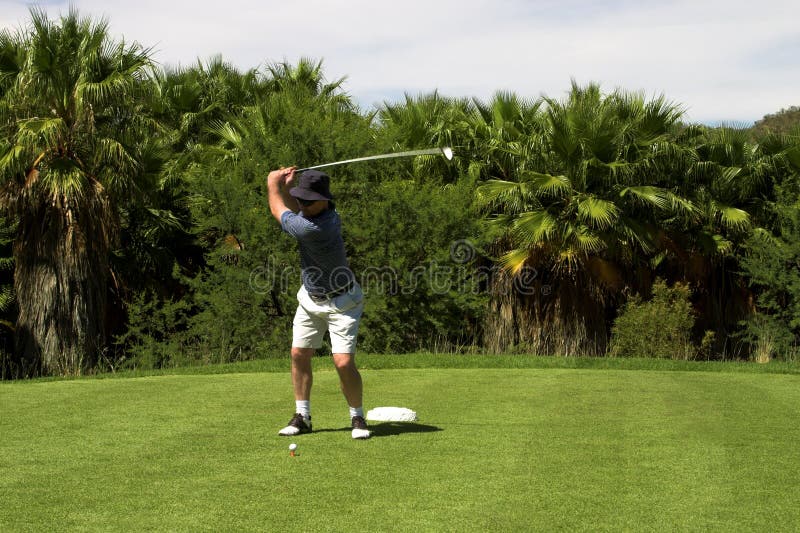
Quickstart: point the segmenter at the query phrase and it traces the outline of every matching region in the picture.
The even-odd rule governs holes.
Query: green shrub
[[[152,292],[137,293],[127,306],[128,318],[127,331],[115,338],[115,344],[121,353],[116,359],[117,368],[136,369],[149,369],[181,366],[184,362],[183,357],[184,351],[180,349],[178,338],[173,334],[185,330],[187,305],[182,299],[175,302],[160,299]]]
[[[774,359],[791,360],[796,347],[794,335],[786,323],[778,316],[757,312],[744,323],[745,327],[743,337],[750,345],[750,359],[759,363],[766,363]]]
[[[689,284],[677,283],[670,288],[663,280],[658,279],[653,286],[651,299],[645,302],[638,294],[624,305],[612,328],[612,333],[610,355],[617,357],[648,357],[672,359],[694,359],[695,350],[691,342],[691,335],[695,320],[690,302],[691,292]]]
[[[775,217],[771,233],[756,231],[746,243],[746,253],[741,259],[741,264],[750,284],[756,292],[756,309],[752,316],[742,323],[744,330],[741,336],[750,346],[752,358],[759,361],[767,361],[774,358],[781,359],[793,359],[800,339],[800,196],[797,183],[784,187],[776,187],[779,200],[770,206]]]
[[[352,268],[364,288],[366,300],[365,311],[359,334],[359,345],[368,352],[403,352],[432,349],[436,346],[464,346],[476,343],[480,318],[486,304],[486,296],[477,284],[474,262],[478,254],[472,241],[477,231],[470,205],[473,187],[467,180],[444,186],[434,183],[422,183],[410,180],[389,180],[371,187],[361,201],[355,195],[342,204],[345,237]]]

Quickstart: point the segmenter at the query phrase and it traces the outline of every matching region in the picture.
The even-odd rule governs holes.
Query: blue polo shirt
[[[281,226],[284,231],[297,239],[299,246],[302,280],[307,292],[313,296],[323,296],[349,286],[355,281],[355,276],[349,267],[341,231],[341,220],[336,209],[332,207],[312,218],[307,218],[301,213],[297,214],[287,209],[281,216]]]

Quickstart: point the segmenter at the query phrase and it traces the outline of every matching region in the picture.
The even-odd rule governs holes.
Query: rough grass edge
[[[517,355],[472,355],[421,352],[402,354],[357,354],[358,367],[365,370],[415,369],[450,369],[491,368],[526,369],[561,369],[630,370],[755,373],[800,375],[800,364],[795,362],[771,361],[765,364],[742,361],[690,361],[647,358],[579,357]],[[75,377],[52,377],[0,382],[0,386],[18,383],[65,381],[84,379],[116,379],[157,376],[186,375],[209,375],[247,373],[273,373],[290,371],[289,354],[284,358],[273,358],[223,364],[203,365],[150,370],[132,370]],[[319,356],[313,360],[315,370],[334,370],[333,366],[328,356]]]

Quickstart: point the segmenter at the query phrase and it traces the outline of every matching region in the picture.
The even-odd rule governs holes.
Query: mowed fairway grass
[[[293,411],[288,372],[181,375],[0,384],[0,531],[36,530],[311,531],[731,530],[797,530],[800,526],[800,379],[797,375],[727,372],[544,368],[495,368],[363,369],[367,408],[380,405],[413,407],[421,417],[417,424],[374,424],[375,436],[367,441],[353,441],[349,434],[346,407],[329,361],[321,361],[315,374],[313,413],[315,433],[290,439],[276,436]],[[288,443],[298,443],[298,456],[289,457]]]

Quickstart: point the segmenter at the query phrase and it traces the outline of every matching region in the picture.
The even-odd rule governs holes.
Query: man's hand
[[[276,170],[270,172],[267,178],[267,185],[269,189],[274,188],[279,189],[283,184],[289,185],[293,182],[295,166]]]
[[[286,175],[284,183],[287,189],[293,186],[294,184],[295,175],[295,171],[296,167],[290,167],[291,169],[291,173],[287,175]]]
[[[268,198],[271,212],[274,217],[279,223],[283,213],[288,210],[296,213],[300,210],[296,201],[288,192],[289,187],[294,181],[295,166],[271,171],[267,177],[267,186]]]

